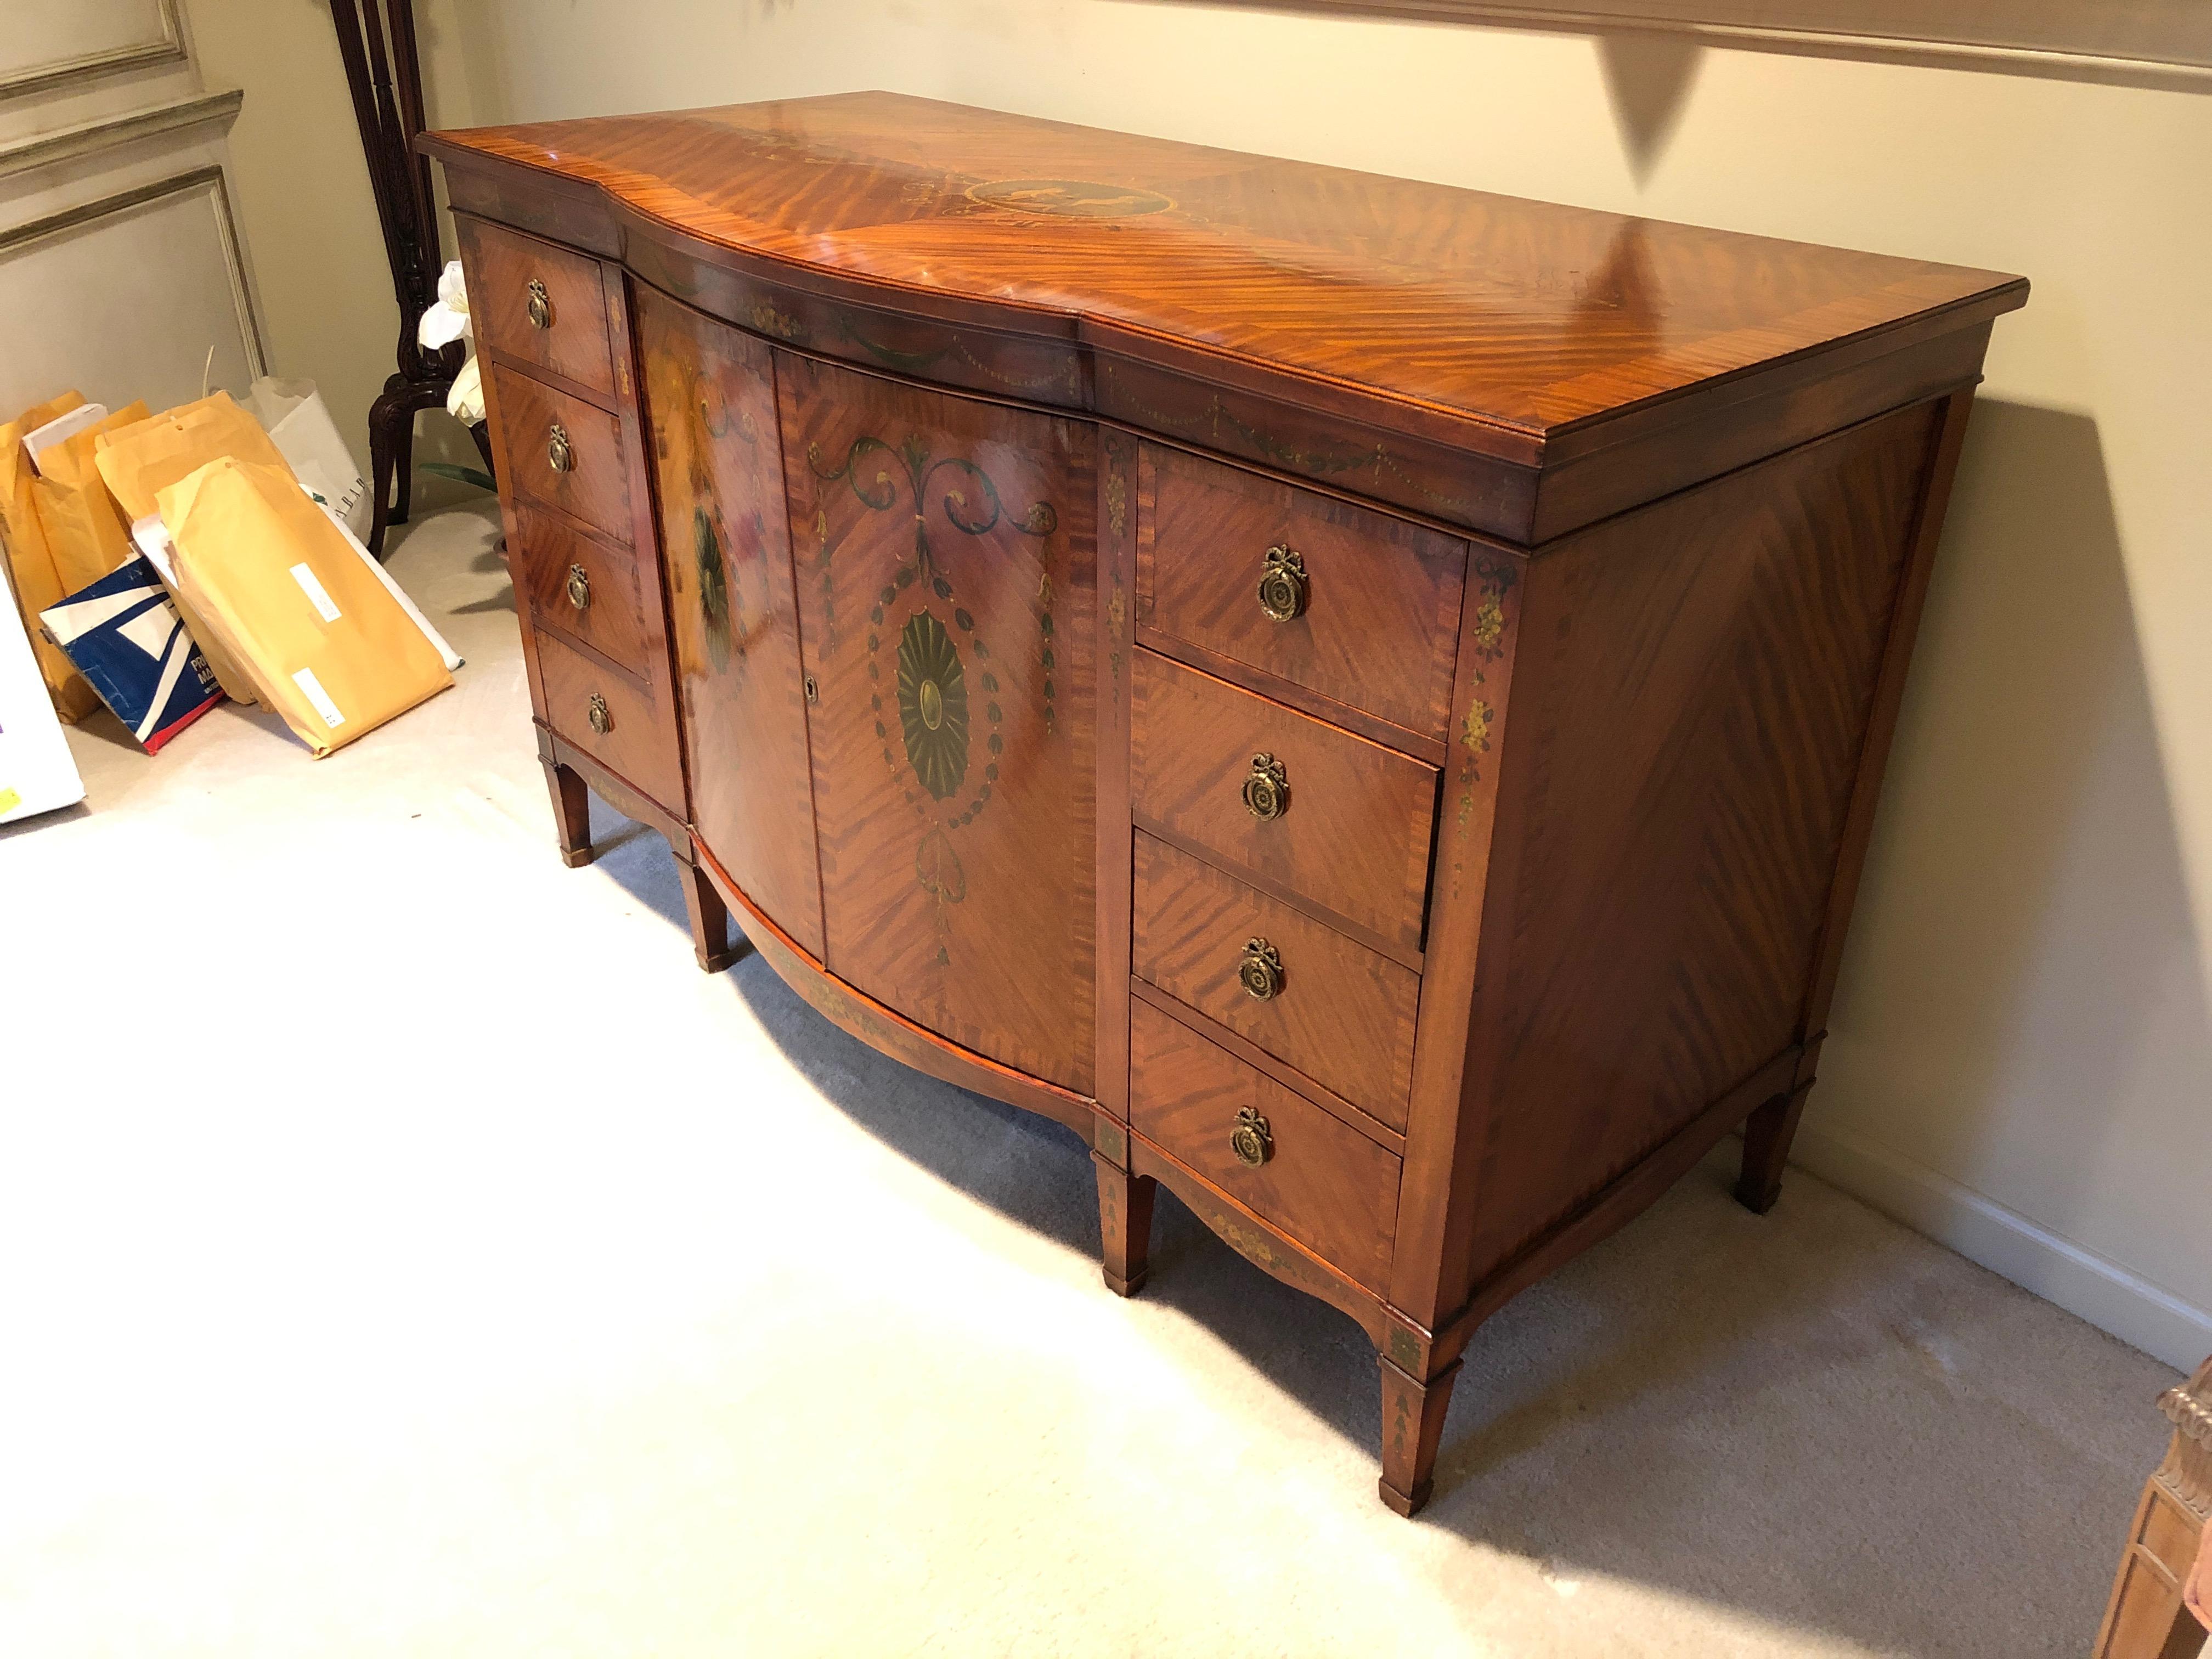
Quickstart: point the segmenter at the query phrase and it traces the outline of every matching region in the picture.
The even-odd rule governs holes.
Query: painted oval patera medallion
[[[921,434],[895,446],[871,434],[854,439],[841,464],[831,465],[817,444],[808,446],[807,461],[817,479],[842,483],[871,513],[912,510],[912,555],[895,565],[868,611],[865,646],[874,730],[893,780],[925,823],[915,856],[915,880],[939,908],[963,902],[968,883],[953,838],[989,806],[999,783],[1007,740],[1000,729],[1009,704],[998,674],[1001,665],[932,550],[933,517],[968,538],[982,538],[1003,525],[1036,544],[1037,664],[1042,672],[1036,707],[1045,732],[1056,730],[1050,539],[1059,518],[1050,503],[1037,500],[1018,520],[1007,514],[996,486],[980,464],[963,456],[933,456]],[[819,520],[823,612],[834,615],[827,515]],[[970,703],[969,663],[974,664],[979,697]],[[971,766],[971,749],[980,725],[982,753]],[[892,461],[897,461],[909,490],[901,492]],[[902,624],[894,616],[903,605],[913,605]],[[949,964],[949,952],[940,942],[938,961]],[[932,605],[948,611],[950,626]]]
[[[1041,179],[1024,179],[978,183],[965,192],[972,202],[1022,212],[1073,217],[1122,218],[1157,213],[1174,207],[1172,199],[1155,191],[1089,180]]]
[[[944,801],[957,793],[967,772],[969,748],[969,714],[965,675],[959,652],[943,625],[928,611],[916,611],[902,629],[897,647],[896,692],[907,757],[919,781],[934,799]]]

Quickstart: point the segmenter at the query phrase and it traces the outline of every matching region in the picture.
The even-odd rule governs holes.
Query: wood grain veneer
[[[470,316],[483,349],[592,391],[611,396],[617,381],[610,340],[609,313],[599,263],[588,257],[462,214],[455,221],[465,270],[477,274],[469,293]],[[531,315],[532,283],[544,290],[542,325]]]
[[[667,286],[708,262],[730,279],[697,284],[706,307],[811,349],[1061,406],[1083,408],[1527,540],[1544,473],[1566,459],[1776,399],[1801,381],[1806,358],[1850,343],[1889,355],[2024,303],[2026,283],[1996,273],[1730,234],[1107,132],[878,92],[659,115],[614,117],[426,136],[428,150],[457,163],[456,206],[524,221],[609,255],[623,251]],[[1768,454],[1809,434],[1801,414],[1776,405],[1761,418]],[[1430,444],[1498,465],[1440,475],[1425,463]],[[1281,428],[1282,409],[1312,410],[1319,426]],[[702,241],[731,257],[697,262]]]
[[[1370,1291],[1381,1291],[1387,1279],[1401,1160],[1299,1095],[1237,1060],[1149,1003],[1138,1002],[1131,1010],[1131,1128],[1228,1195],[1335,1266]],[[1245,1108],[1258,1112],[1267,1126],[1271,1153],[1263,1164],[1249,1165],[1232,1151],[1231,1127]]]
[[[664,572],[691,780],[691,821],[752,901],[817,959],[826,957],[820,867],[812,826],[812,791],[798,611],[786,514],[770,509],[782,487],[783,467],[772,352],[762,341],[643,289],[635,301],[645,370],[655,494],[668,538]]]
[[[496,364],[485,375],[494,384],[503,428],[494,435],[501,479],[521,498],[562,512],[581,525],[617,541],[630,542],[633,530],[630,483],[618,416],[546,383]],[[567,437],[570,464],[566,471],[552,465],[551,447],[556,427]]]
[[[906,1064],[1073,1126],[1091,1149],[1107,1285],[1139,1291],[1159,1184],[1261,1268],[1345,1310],[1376,1343],[1383,1407],[1380,1496],[1403,1514],[1427,1501],[1452,1388],[1474,1329],[1520,1289],[1626,1223],[1741,1125],[1742,1203],[1768,1208],[1813,1081],[1918,616],[1992,319],[2025,301],[2017,277],[1607,215],[873,94],[435,135],[486,321],[487,382],[536,713],[563,856],[589,858],[586,786],[672,837],[702,967],[728,960],[726,906],[772,967],[829,1019]],[[1257,755],[1280,769],[1286,811],[1244,790]],[[590,561],[591,608],[564,599],[566,562]],[[567,428],[577,468],[545,465],[552,422]],[[1304,586],[1259,592],[1271,554]],[[798,1170],[829,1213],[835,1172]],[[549,328],[517,296],[544,283]]]
[[[1404,1128],[1420,975],[1202,861],[1141,833],[1136,837],[1133,915],[1133,972],[1150,983],[1292,1066],[1395,1130]],[[1264,1001],[1251,995],[1239,979],[1245,945],[1256,937],[1277,952],[1282,965],[1282,988]]]
[[[541,635],[538,652],[544,687],[545,720],[560,737],[656,800],[681,797],[683,777],[680,757],[645,684],[635,676],[597,661],[556,636]],[[606,729],[600,732],[592,721],[593,699],[599,700]]]
[[[934,392],[781,353],[776,361],[786,510],[793,532],[804,670],[818,688],[808,724],[828,965],[843,979],[969,1048],[1085,1095],[1093,1088],[1095,694],[1093,667],[1095,431],[1086,424]]]
[[[562,635],[643,678],[652,672],[646,595],[659,606],[658,575],[641,582],[636,550],[593,535],[556,513],[524,503],[517,513],[519,535],[509,542],[509,558],[517,591],[527,605],[532,626]]]
[[[1285,682],[1391,724],[1377,740],[1404,742],[1403,733],[1441,739],[1448,721],[1467,544],[1414,524],[1155,445],[1141,451],[1137,561],[1138,620],[1161,635],[1164,650],[1180,642]],[[1294,557],[1307,589],[1304,613],[1279,621],[1255,604],[1257,584],[1277,547]],[[1387,653],[1374,648],[1378,638],[1394,641]]]
[[[1209,676],[1140,649],[1133,660],[1131,780],[1133,820],[1163,840],[1186,846],[1356,936],[1418,963],[1437,784],[1435,769]],[[1246,807],[1242,787],[1261,755],[1279,763],[1288,786],[1288,807],[1275,819],[1257,820]]]

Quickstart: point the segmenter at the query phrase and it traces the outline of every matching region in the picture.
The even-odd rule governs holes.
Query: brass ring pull
[[[573,608],[580,612],[587,608],[591,597],[590,584],[587,573],[580,563],[572,563],[568,570],[566,584],[566,595]]]
[[[1287,811],[1289,798],[1285,767],[1270,754],[1264,752],[1253,756],[1250,770],[1243,785],[1242,796],[1248,811],[1257,819],[1266,821],[1280,817]]]
[[[1308,582],[1302,555],[1283,544],[1268,548],[1257,592],[1260,605],[1266,614],[1278,623],[1291,621],[1305,611],[1308,600]]]
[[[607,704],[602,694],[595,692],[590,696],[587,715],[588,722],[595,732],[602,736],[607,735],[612,730],[613,721]]]
[[[526,285],[527,300],[526,309],[529,320],[533,326],[541,330],[550,329],[552,315],[548,290],[541,279],[533,278]]]
[[[1255,1109],[1248,1106],[1238,1109],[1231,1135],[1231,1149],[1239,1161],[1249,1167],[1258,1168],[1269,1160],[1274,1151],[1268,1121]]]
[[[573,447],[563,425],[556,422],[550,426],[548,447],[548,459],[552,469],[558,473],[568,473],[574,471],[575,462]]]
[[[1239,962],[1238,976],[1243,989],[1255,1000],[1264,1001],[1274,998],[1282,989],[1284,976],[1281,958],[1279,951],[1261,937],[1248,940]]]

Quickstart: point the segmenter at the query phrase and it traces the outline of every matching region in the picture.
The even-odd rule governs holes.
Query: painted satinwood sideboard
[[[1513,1293],[1632,1218],[1733,1128],[1745,1129],[1741,1200],[1767,1209],[1811,1082],[1929,564],[1992,320],[2027,296],[2013,276],[1676,226],[874,94],[428,135],[447,173],[483,356],[540,750],[569,861],[588,858],[587,787],[665,833],[684,871],[702,965],[726,963],[728,906],[769,964],[829,1020],[917,1068],[1071,1124],[1094,1149],[1107,1283],[1139,1287],[1157,1182],[1259,1266],[1349,1313],[1379,1350],[1384,1499],[1409,1514],[1427,1498],[1448,1396],[1471,1334]]]

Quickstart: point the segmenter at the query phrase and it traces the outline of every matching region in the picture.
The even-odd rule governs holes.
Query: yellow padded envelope
[[[184,598],[206,620],[225,649],[246,668],[262,697],[319,758],[389,720],[453,683],[435,648],[284,465],[257,465],[225,456],[158,492],[158,508],[174,543],[174,565]]]
[[[68,594],[55,565],[33,499],[34,477],[21,443],[21,437],[86,402],[81,392],[70,392],[24,412],[17,420],[0,425],[0,554],[9,563],[16,599],[44,680],[60,719],[71,725],[100,704],[95,693],[64,653],[45,637],[38,624],[39,612],[58,603]]]
[[[225,392],[221,392],[125,426],[109,425],[96,439],[95,464],[129,524],[155,513],[157,494],[213,460],[227,457],[289,472],[282,455],[258,422]]]

